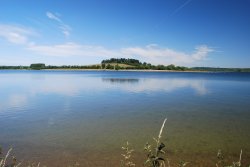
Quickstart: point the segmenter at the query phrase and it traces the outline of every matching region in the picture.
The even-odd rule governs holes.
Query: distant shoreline
[[[101,63],[97,64],[87,65],[47,65],[44,63],[33,63],[28,66],[21,66],[23,65],[15,66],[8,66],[4,65],[0,66],[0,71],[1,69],[26,70],[41,70],[62,71],[117,71],[138,72],[250,72],[250,67],[248,68],[238,68],[210,67],[193,67],[177,66],[173,64],[165,65],[153,65],[150,63],[143,62],[143,63],[136,59],[118,58],[111,58],[106,60],[102,60]]]
[[[106,69],[107,70],[101,69],[42,69],[38,70],[32,69],[0,69],[0,71],[5,71],[9,70],[18,71],[89,71],[108,72],[164,72],[162,73],[167,72],[172,73],[170,72],[177,73],[209,73],[219,73],[223,72],[226,73],[228,72],[235,73],[235,71],[205,71],[193,70],[195,71],[189,70],[184,71],[172,70],[143,70],[137,69],[139,70],[133,69],[129,70],[129,69],[116,70]],[[242,73],[246,73],[244,72],[239,72]]]
[[[61,68],[63,69],[38,69],[40,70],[32,69],[0,69],[0,71],[5,71],[9,70],[18,71],[96,71],[103,72],[107,71],[120,72],[164,72],[162,73],[167,72],[172,73],[170,72],[181,73],[215,73],[249,73],[249,71],[218,71],[200,70],[187,70],[183,71],[179,70],[156,70],[148,69],[150,70],[140,69],[122,69],[118,70],[108,69],[65,69]]]
[[[171,70],[143,70],[137,69],[139,70],[134,69],[128,70],[129,69],[124,70],[126,69],[117,70],[105,69],[106,70],[102,69],[43,69],[41,70],[48,71],[115,71],[120,72],[118,71],[131,72],[213,72],[211,71],[193,71],[189,70],[185,71]]]

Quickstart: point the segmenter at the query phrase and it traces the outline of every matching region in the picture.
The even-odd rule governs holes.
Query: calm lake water
[[[129,72],[61,71],[0,71],[0,144],[5,150],[12,146],[19,160],[38,162],[50,166],[66,166],[76,162],[83,166],[110,166],[119,164],[122,152],[121,147],[126,141],[130,142],[132,147],[136,150],[134,154],[134,160],[139,167],[145,157],[143,150],[145,142],[155,143],[152,138],[157,136],[164,118],[168,118],[163,134],[163,141],[166,145],[167,155],[173,164],[183,160],[204,166],[208,164],[215,164],[217,151],[221,149],[229,160],[237,161],[242,148],[244,163],[250,163],[250,73],[205,73]]]

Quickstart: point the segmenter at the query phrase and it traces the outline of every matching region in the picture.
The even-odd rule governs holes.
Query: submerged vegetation
[[[145,153],[146,157],[145,161],[138,165],[133,162],[133,155],[134,149],[130,148],[130,144],[127,140],[126,145],[122,147],[123,153],[120,155],[122,155],[122,159],[120,165],[120,167],[134,167],[138,166],[151,167],[178,167],[193,166],[192,163],[184,161],[180,161],[177,165],[172,165],[166,154],[166,150],[165,145],[161,140],[164,127],[167,119],[165,119],[160,129],[159,134],[157,138],[153,138],[156,144],[152,145],[151,145],[147,142],[144,148]],[[0,147],[0,167],[19,167],[23,166],[22,162],[18,162],[15,156],[11,156],[12,149],[11,147],[5,155],[3,155],[3,154],[1,146]],[[224,157],[221,150],[218,150],[217,157],[217,162],[215,162],[214,166],[217,167],[250,167],[250,165],[243,165],[242,162],[242,155],[243,153],[241,149],[238,161],[228,164]],[[28,167],[38,167],[40,166],[40,162],[38,163],[33,163],[29,165],[25,165]],[[81,166],[81,165],[77,163],[78,164],[73,166]]]
[[[27,70],[31,70],[52,69],[66,69],[64,70],[70,69],[74,70],[81,69],[105,70],[158,70],[179,71],[202,71],[223,72],[250,72],[250,68],[235,68],[205,67],[190,67],[192,68],[181,66],[177,66],[173,64],[167,65],[153,65],[149,63],[143,62],[143,63],[136,59],[116,58],[110,58],[112,59],[102,60],[100,64],[88,65],[63,65],[59,66],[51,65],[47,65],[47,66],[43,63],[38,63],[32,64],[29,66],[0,66],[0,70],[7,69],[23,70],[23,69]]]

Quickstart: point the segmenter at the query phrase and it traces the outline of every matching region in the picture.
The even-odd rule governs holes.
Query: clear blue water
[[[222,149],[230,158],[238,157],[241,148],[247,162],[250,158],[250,73],[203,73],[159,72],[81,71],[23,71],[5,70],[0,72],[0,144],[5,148],[12,146],[19,157],[35,161],[39,161],[57,166],[77,161],[84,166],[96,166],[110,163],[115,164],[120,162],[121,146],[128,140],[136,150],[135,154],[140,157],[143,151],[144,145],[147,141],[153,143],[152,137],[157,137],[163,118],[168,118],[163,134],[163,141],[167,147],[168,155],[178,159],[187,159],[198,163],[203,161],[216,160],[217,149]]]

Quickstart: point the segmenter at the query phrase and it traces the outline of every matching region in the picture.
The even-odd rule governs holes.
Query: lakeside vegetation
[[[106,70],[157,70],[178,71],[194,71],[222,72],[250,72],[250,68],[231,68],[209,67],[191,67],[177,66],[173,64],[167,65],[153,65],[149,63],[143,62],[143,63],[136,59],[116,58],[110,58],[112,59],[103,60],[100,64],[90,65],[63,65],[59,66],[51,65],[46,65],[43,63],[38,63],[32,64],[29,66],[0,66],[0,70],[8,69],[21,70],[32,70],[53,69],[66,69],[64,70],[73,69],[81,69]]]
[[[163,132],[164,127],[167,120],[165,118],[160,129],[159,134],[156,138],[153,138],[155,142],[156,143],[152,145],[147,142],[144,147],[144,151],[146,156],[145,160],[141,164],[137,164],[133,162],[134,158],[133,155],[134,149],[131,148],[129,142],[127,141],[125,145],[120,148],[124,151],[121,155],[122,157],[120,164],[120,167],[134,167],[138,166],[151,167],[178,167],[193,166],[191,162],[181,160],[181,161],[176,164],[173,164],[166,154],[166,146],[161,140]],[[12,148],[11,147],[5,155],[3,155],[3,154],[1,146],[0,147],[0,167],[17,167],[22,166],[22,162],[18,162],[17,158],[15,156],[11,155]],[[242,150],[240,151],[239,158],[238,160],[228,164],[223,155],[221,150],[218,150],[217,157],[217,161],[216,161],[214,166],[219,167],[250,167],[250,165],[246,165],[242,163]],[[38,167],[40,166],[40,162],[36,163],[32,163],[26,167]],[[77,163],[77,165],[72,165],[75,166],[79,166],[81,165]],[[47,167],[44,164],[43,167]]]

